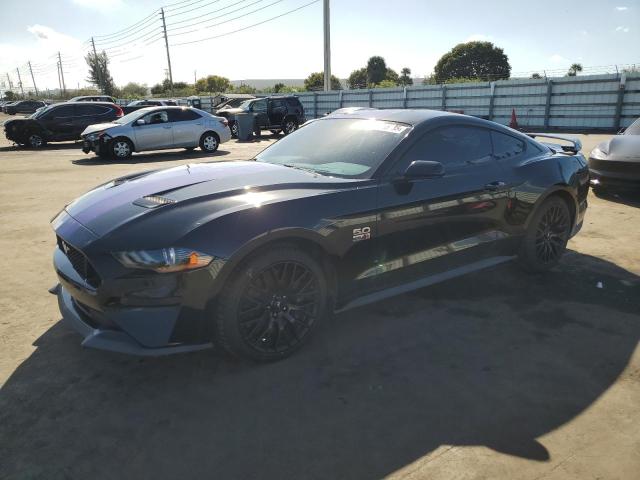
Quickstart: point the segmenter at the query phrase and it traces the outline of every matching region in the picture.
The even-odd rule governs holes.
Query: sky
[[[323,68],[322,0],[259,26],[254,25],[307,4],[310,0],[2,0],[3,22],[0,31],[0,89],[7,83],[7,72],[16,86],[18,67],[25,87],[31,88],[33,83],[26,64],[31,62],[36,83],[40,89],[57,87],[57,52],[61,54],[67,88],[86,87],[87,68],[83,57],[89,50],[92,36],[98,50],[106,49],[111,59],[110,70],[117,85],[132,81],[151,85],[165,78],[167,61],[159,9],[165,8],[174,81],[193,82],[194,76],[221,75],[233,80],[302,78]],[[438,59],[458,43],[473,40],[488,40],[505,50],[514,73],[566,69],[575,61],[600,73],[609,65],[640,64],[640,0],[483,0],[430,1],[331,0],[331,35],[332,73],[344,79],[355,69],[364,66],[371,55],[382,55],[390,67],[398,71],[408,66],[415,78],[431,74]]]

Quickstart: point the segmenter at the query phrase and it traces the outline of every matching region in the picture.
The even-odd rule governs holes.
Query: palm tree
[[[583,69],[582,65],[578,63],[573,63],[570,67],[568,71],[567,76],[577,76],[578,72],[582,72],[584,70]]]

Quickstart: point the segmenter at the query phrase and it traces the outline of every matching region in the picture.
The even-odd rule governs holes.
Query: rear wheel
[[[211,153],[215,152],[218,148],[219,144],[219,139],[217,135],[213,132],[205,132],[202,136],[200,140],[200,146],[201,150],[207,153]]]
[[[131,157],[133,150],[133,146],[130,140],[126,138],[121,137],[113,140],[111,142],[110,150],[113,156],[118,159],[126,159]]]
[[[285,135],[288,135],[293,132],[298,128],[298,125],[296,120],[292,118],[289,118],[285,120],[283,127],[283,131]]]
[[[295,248],[280,247],[251,258],[233,274],[220,296],[216,317],[216,328],[218,341],[229,353],[259,361],[277,360],[291,355],[307,341],[315,327],[327,313],[327,287],[322,268],[311,256]]]
[[[234,121],[230,123],[229,127],[233,138],[238,138],[238,125],[236,121]]]
[[[558,197],[552,197],[544,201],[534,214],[522,244],[520,254],[520,259],[526,269],[533,272],[542,272],[548,270],[557,264],[565,251],[571,230],[571,218],[569,209],[565,201]]]

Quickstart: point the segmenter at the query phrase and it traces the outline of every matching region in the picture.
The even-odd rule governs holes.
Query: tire
[[[40,133],[36,132],[30,132],[27,138],[26,145],[30,148],[41,148],[46,145],[46,141],[44,137]]]
[[[283,130],[284,135],[288,135],[298,129],[298,121],[293,118],[288,118],[284,120],[282,132]]]
[[[109,147],[109,151],[112,157],[118,159],[126,159],[130,158],[133,152],[133,146],[132,142],[128,139],[124,137],[119,137],[111,140]]]
[[[234,138],[238,138],[238,126],[237,122],[234,121],[229,123],[229,127],[231,132],[231,136]]]
[[[519,255],[520,260],[525,269],[531,272],[543,272],[553,268],[564,254],[571,230],[571,217],[569,208],[564,200],[556,196],[552,196],[544,201],[534,213],[522,243]]]
[[[219,143],[219,139],[218,135],[214,132],[208,131],[210,132],[206,132],[201,136],[199,144],[202,151],[206,153],[214,153],[218,149]]]
[[[314,329],[327,313],[328,300],[326,279],[320,264],[301,249],[281,246],[253,256],[241,264],[231,276],[220,295],[216,311],[216,341],[230,354],[261,362],[283,359],[298,350],[310,337]]]

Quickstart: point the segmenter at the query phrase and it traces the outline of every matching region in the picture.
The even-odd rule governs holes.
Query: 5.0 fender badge
[[[369,227],[363,227],[361,228],[357,228],[353,229],[353,242],[356,242],[369,239],[371,238],[371,228]]]

